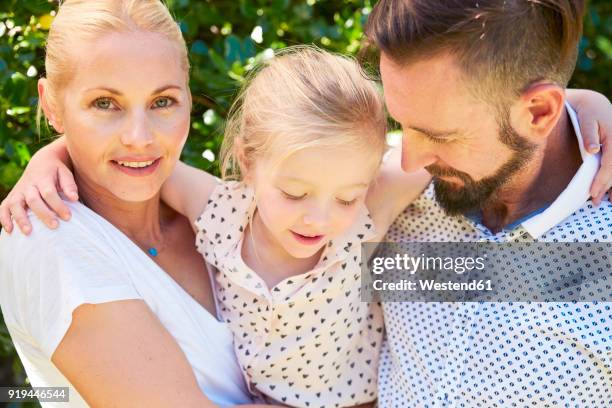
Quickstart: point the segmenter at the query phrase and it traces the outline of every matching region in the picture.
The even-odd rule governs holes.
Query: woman
[[[251,403],[233,353],[231,335],[225,324],[218,321],[209,276],[201,256],[195,251],[193,232],[187,220],[159,202],[159,189],[175,166],[189,130],[191,98],[188,87],[188,59],[183,37],[166,8],[157,0],[106,1],[102,0],[67,0],[61,6],[49,33],[46,61],[47,78],[40,80],[38,87],[42,110],[54,129],[65,134],[82,202],[70,204],[73,220],[54,232],[39,224],[28,239],[21,234],[3,235],[0,240],[0,295],[5,321],[33,386],[70,386],[70,406],[89,406],[205,407]]]

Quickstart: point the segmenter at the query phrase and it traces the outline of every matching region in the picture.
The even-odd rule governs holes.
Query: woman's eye
[[[298,200],[303,199],[306,195],[306,193],[303,194],[298,196],[297,195],[293,195],[281,190],[282,194],[286,197],[285,198],[292,200]]]
[[[161,97],[157,99],[153,102],[154,108],[159,108],[161,109],[166,108],[174,104],[175,100],[171,98],[167,97]]]
[[[357,200],[356,198],[350,201],[339,199],[336,200],[342,205],[346,206],[350,206],[354,204]]]
[[[112,109],[114,104],[110,98],[97,98],[93,103],[93,104],[97,109],[104,110],[108,110]]]

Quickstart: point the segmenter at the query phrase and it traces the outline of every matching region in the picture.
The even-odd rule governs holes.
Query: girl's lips
[[[293,231],[291,231],[292,234],[297,241],[303,244],[308,245],[314,245],[320,243],[324,236],[325,235],[308,236],[297,233]]]
[[[140,177],[147,176],[155,172],[159,165],[162,158],[157,158],[149,165],[145,167],[128,167],[120,164],[115,160],[111,160],[110,162],[112,166],[123,173],[131,176]],[[127,162],[129,160],[124,160]]]

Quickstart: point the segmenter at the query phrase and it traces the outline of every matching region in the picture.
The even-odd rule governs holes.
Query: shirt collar
[[[589,154],[585,148],[576,113],[566,101],[566,108],[575,132],[578,142],[580,152],[583,162],[574,176],[566,188],[556,199],[551,205],[542,212],[530,218],[522,223],[522,227],[534,238],[538,238],[559,223],[582,207],[590,196],[590,186],[600,166],[600,154]]]

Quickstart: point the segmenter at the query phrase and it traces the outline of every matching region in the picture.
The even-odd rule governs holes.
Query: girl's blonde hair
[[[343,147],[361,147],[372,152],[373,157],[382,158],[385,147],[386,118],[382,98],[375,84],[366,77],[355,60],[349,57],[333,54],[312,46],[295,46],[284,49],[272,59],[264,62],[251,73],[230,110],[221,151],[221,170],[223,177],[241,179],[240,166],[248,168],[260,157],[270,154],[280,160],[301,149],[316,146]]]
[[[46,76],[49,87],[47,91],[46,99],[51,106],[56,105],[62,87],[66,85],[73,74],[76,56],[70,56],[71,44],[75,41],[92,41],[105,35],[115,32],[140,31],[159,34],[176,43],[181,65],[185,71],[185,80],[188,81],[189,64],[186,46],[179,27],[162,1],[158,0],[63,0],[60,5],[59,9],[52,23],[47,40],[45,64]],[[38,115],[38,121],[43,116],[39,102]]]

